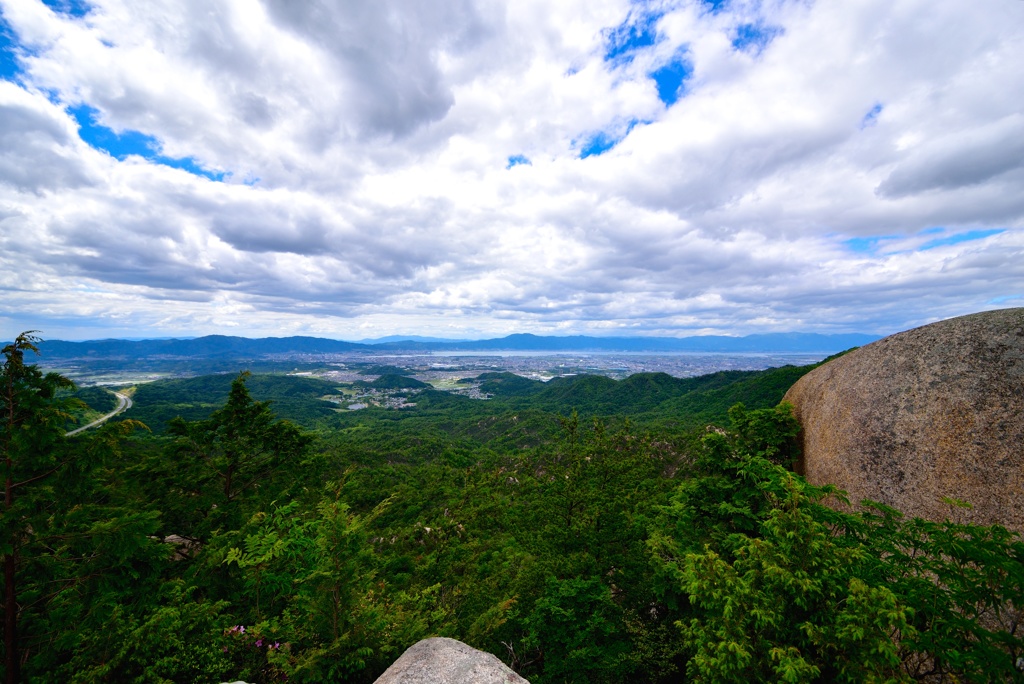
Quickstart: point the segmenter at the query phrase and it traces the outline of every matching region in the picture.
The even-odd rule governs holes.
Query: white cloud
[[[78,138],[76,130],[57,107],[40,97],[27,92],[10,82],[0,80],[0,181],[20,191],[34,193],[61,188],[73,188],[91,184],[95,180],[86,158],[90,155]]]
[[[95,2],[83,18],[60,14],[37,0],[0,0],[1,15],[15,37],[22,73],[0,86],[0,320],[5,327],[52,327],[73,336],[209,333],[229,326],[241,333],[311,332],[361,338],[361,325],[383,334],[629,331],[674,334],[802,329],[891,331],[946,316],[1011,304],[1024,294],[1024,119],[1024,2],[999,0],[972,7],[955,1],[873,0],[858,3],[734,2],[717,14],[696,1],[652,3],[658,40],[613,63],[604,61],[609,31],[640,10],[627,0],[552,3],[455,0],[355,2]],[[83,142],[68,108],[82,105],[95,109],[103,127],[153,137],[165,158],[186,158],[229,175],[220,183],[140,157],[116,158]],[[649,74],[683,49],[694,69],[681,99],[667,108]],[[733,48],[739,25],[777,28],[761,52]],[[632,120],[640,122],[607,153],[579,159],[582,142],[601,131],[620,137]],[[904,248],[857,252],[848,239],[896,236]],[[980,230],[976,239],[926,248],[936,225],[947,235]],[[532,162],[506,168],[516,154]]]

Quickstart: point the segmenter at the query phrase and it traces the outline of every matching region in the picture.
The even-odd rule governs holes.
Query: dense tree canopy
[[[26,336],[5,350],[3,461],[13,496],[3,511],[4,556],[13,559],[14,627],[5,630],[8,681],[39,681],[177,682],[210,681],[372,682],[407,646],[429,635],[451,636],[496,654],[535,684],[565,682],[786,681],[1010,681],[1020,677],[1021,611],[1024,607],[1024,548],[1019,537],[999,528],[908,520],[880,505],[843,513],[825,504],[842,493],[810,485],[788,469],[796,455],[796,421],[779,399],[793,374],[699,378],[685,385],[653,375],[621,385],[574,383],[541,390],[500,375],[512,403],[488,404],[425,390],[414,411],[321,412],[324,386],[248,376],[195,380],[194,387],[220,387],[216,403],[199,416],[185,380],[147,390],[189,410],[164,432],[135,431],[125,422],[75,438],[64,438],[61,397],[69,383],[22,362],[35,340]],[[597,397],[570,395],[582,405],[610,407],[620,400],[679,410],[678,415],[591,416],[547,410],[557,393],[591,386]],[[275,417],[271,396],[307,418],[307,430]],[[746,401],[726,412],[725,399]]]

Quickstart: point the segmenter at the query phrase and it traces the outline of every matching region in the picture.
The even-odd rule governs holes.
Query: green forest
[[[847,513],[826,505],[844,493],[809,484],[792,470],[799,457],[798,425],[782,396],[811,366],[679,378],[641,373],[620,381],[584,375],[537,382],[504,372],[477,378],[491,399],[480,401],[405,381],[395,368],[364,386],[407,392],[414,408],[344,411],[335,400],[339,385],[310,377],[229,373],[138,385],[131,410],[99,428],[68,438],[64,432],[82,416],[113,410],[111,393],[74,384],[33,364],[36,339],[25,334],[2,350],[0,447],[6,492],[0,539],[4,568],[3,668],[6,682],[373,682],[407,647],[428,636],[449,636],[495,655],[534,684],[626,682],[1010,682],[1024,679],[1024,541],[1001,527],[956,523],[960,502],[950,501],[950,522],[927,522],[871,502]]]

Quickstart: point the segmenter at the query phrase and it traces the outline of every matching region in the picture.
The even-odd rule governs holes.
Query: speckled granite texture
[[[477,650],[459,641],[447,638],[437,637],[421,641],[413,645],[376,680],[375,684],[530,684],[526,680],[507,667],[494,655]]]
[[[814,484],[834,483],[847,491],[853,503],[869,497],[911,515],[936,520],[951,519],[985,524],[998,523],[1024,533],[1024,307],[980,313],[947,320],[887,337],[832,361],[801,378],[786,395],[802,425],[803,459],[797,468]],[[954,509],[942,500],[943,496],[971,502],[973,510]]]

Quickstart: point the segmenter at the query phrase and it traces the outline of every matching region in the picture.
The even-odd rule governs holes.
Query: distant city
[[[757,370],[788,365],[808,365],[822,360],[828,354],[790,353],[705,353],[557,352],[506,351],[502,352],[464,352],[447,354],[436,352],[419,354],[341,355],[327,362],[332,365],[357,368],[369,363],[386,364],[407,370],[411,376],[432,384],[441,379],[474,377],[484,372],[504,371],[539,380],[578,374],[596,374],[618,379],[640,372],[663,372],[676,377],[692,377],[724,370]],[[358,371],[339,369],[324,372],[323,376],[342,381],[367,378]],[[327,361],[322,356],[317,361]]]

